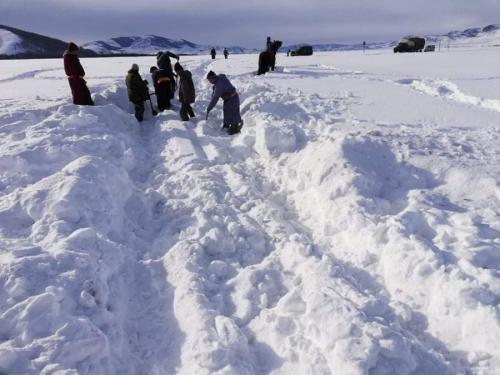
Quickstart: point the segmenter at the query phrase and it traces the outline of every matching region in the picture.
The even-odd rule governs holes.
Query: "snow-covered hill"
[[[22,58],[61,57],[67,47],[67,42],[18,29],[2,25],[0,25],[0,58],[14,58],[12,57]],[[81,49],[80,56],[95,56],[96,54],[92,51]]]
[[[83,47],[94,51],[99,54],[154,54],[159,51],[163,51],[168,50],[175,53],[182,54],[209,54],[212,47],[215,47],[217,52],[222,54],[224,47],[216,46],[206,46],[192,43],[183,39],[177,40],[151,35],[144,36],[118,37],[103,41],[97,41],[83,44]],[[230,54],[239,53],[249,53],[256,52],[255,50],[232,46],[227,48]]]
[[[71,104],[70,91],[60,60],[0,61],[0,374],[105,375],[241,375],[496,375],[500,373],[500,103],[497,48],[484,48],[472,53],[460,48],[447,53],[394,55],[391,50],[317,53],[304,59],[278,56],[276,72],[256,77],[257,55],[236,55],[212,61],[205,56],[185,56],[180,62],[192,72],[197,92],[194,120],[181,123],[177,99],[172,109],[153,118],[148,107],[143,124],[135,120],[123,79],[132,63],[137,63],[146,80],[153,56],[82,60],[96,107],[82,107]],[[245,125],[241,134],[232,137],[221,131],[222,102],[205,121],[204,113],[213,91],[205,76],[209,70],[226,74],[239,92]]]
[[[2,29],[0,25],[0,55],[14,55],[20,53],[26,52],[26,47],[24,47],[22,43],[22,39],[17,35],[10,31],[6,29]]]
[[[500,25],[490,25],[483,28],[478,28],[468,29],[464,31],[454,31],[444,35],[439,35],[427,36],[425,40],[429,43],[432,42],[436,43],[441,41],[443,46],[449,44],[454,47],[474,46],[478,47],[485,46],[500,46]]]

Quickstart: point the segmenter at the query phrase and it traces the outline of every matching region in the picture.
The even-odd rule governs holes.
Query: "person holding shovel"
[[[172,84],[173,76],[166,71],[153,66],[150,68],[150,72],[152,75],[152,79],[154,84],[155,92],[157,98],[158,108],[160,112],[171,109],[171,102],[170,104],[171,96]]]
[[[135,116],[138,121],[142,123],[145,108],[144,107],[144,101],[150,100],[149,91],[147,85],[147,81],[142,79],[139,73],[139,69],[138,65],[134,63],[129,71],[126,78],[126,82],[127,90],[129,101],[133,103],[135,111]],[[152,107],[153,116],[155,112]]]
[[[215,74],[212,70],[207,74],[207,78],[210,83],[214,85],[213,88],[212,98],[206,110],[206,120],[210,112],[215,106],[221,97],[223,100],[223,125],[222,130],[227,130],[228,134],[232,135],[240,132],[243,122],[240,113],[240,101],[239,96],[235,88],[224,74]]]

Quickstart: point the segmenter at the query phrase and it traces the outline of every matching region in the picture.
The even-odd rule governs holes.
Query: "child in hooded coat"
[[[190,117],[195,117],[191,104],[195,102],[195,89],[193,81],[191,72],[187,70],[184,70],[182,66],[177,62],[174,67],[176,74],[180,77],[179,82],[179,100],[181,103],[180,116],[182,121],[188,121]]]
[[[144,107],[144,101],[149,100],[149,94],[147,86],[147,81],[142,79],[139,73],[139,68],[137,64],[132,64],[131,68],[128,72],[126,79],[126,83],[128,96],[130,102],[134,103],[135,115],[136,119],[140,122],[142,122],[145,108]]]

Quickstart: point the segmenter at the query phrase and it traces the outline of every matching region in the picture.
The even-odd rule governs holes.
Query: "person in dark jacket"
[[[170,57],[175,58],[178,62],[179,60],[179,56],[170,52],[171,51],[166,51],[164,52],[158,52],[156,56],[157,56],[157,65],[159,69],[161,69],[165,70],[168,74],[173,74],[173,71],[171,63]]]
[[[271,41],[271,37],[267,37],[266,44],[266,50],[270,50],[272,46],[273,42]]]
[[[228,51],[225,47],[223,53],[225,57],[226,60],[228,57],[229,52]]]
[[[179,62],[179,56],[169,51],[163,52],[158,52],[156,56],[157,56],[157,64],[158,68],[164,70],[168,74],[171,79],[171,83],[170,98],[173,99],[176,88],[176,83],[171,63],[170,57],[175,58]]]
[[[195,117],[191,104],[195,102],[195,89],[193,81],[191,72],[187,70],[184,70],[182,66],[177,62],[174,67],[175,72],[179,77],[179,101],[182,103],[180,111],[181,121],[188,121],[190,117]]]
[[[130,102],[134,103],[135,112],[135,116],[138,121],[142,123],[144,111],[144,101],[149,100],[149,95],[147,85],[147,81],[142,79],[139,73],[139,68],[137,64],[132,64],[131,68],[128,72],[126,79],[126,83],[128,96]]]
[[[169,110],[171,107],[170,98],[171,100],[171,93],[172,85],[171,80],[173,79],[172,75],[168,74],[165,70],[159,69],[155,66],[150,68],[150,69],[157,99],[158,107],[159,111]]]
[[[93,106],[94,104],[91,95],[84,78],[85,72],[79,60],[78,53],[79,48],[75,43],[71,42],[68,45],[68,49],[64,52],[63,57],[65,73],[66,73],[71,90],[74,104],[79,105],[88,105]]]
[[[215,60],[216,52],[215,48],[212,48],[210,53],[212,57],[213,60],[214,58]]]
[[[206,118],[208,118],[209,113],[215,106],[220,98],[224,100],[223,107],[223,130],[227,130],[230,135],[238,133],[243,124],[240,113],[240,100],[235,88],[224,74],[217,75],[211,70],[207,75],[207,79],[214,85],[213,90],[212,98],[206,110]]]

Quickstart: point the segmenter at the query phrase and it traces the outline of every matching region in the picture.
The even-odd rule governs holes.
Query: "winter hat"
[[[213,71],[209,71],[207,75],[207,79],[212,79],[217,77],[217,76]]]
[[[164,52],[160,51],[158,52],[157,52],[156,56],[158,57],[162,55],[163,53]]]
[[[71,42],[68,45],[68,51],[73,52],[78,51],[79,49],[77,45],[75,43]]]
[[[153,67],[150,67],[150,73],[152,73],[157,70],[159,69],[155,66],[151,66]]]
[[[175,62],[174,69],[177,73],[177,71],[182,71],[184,70],[180,63],[177,62],[176,64]]]
[[[132,63],[131,70],[139,71],[139,69],[138,65],[134,63],[133,65]]]

